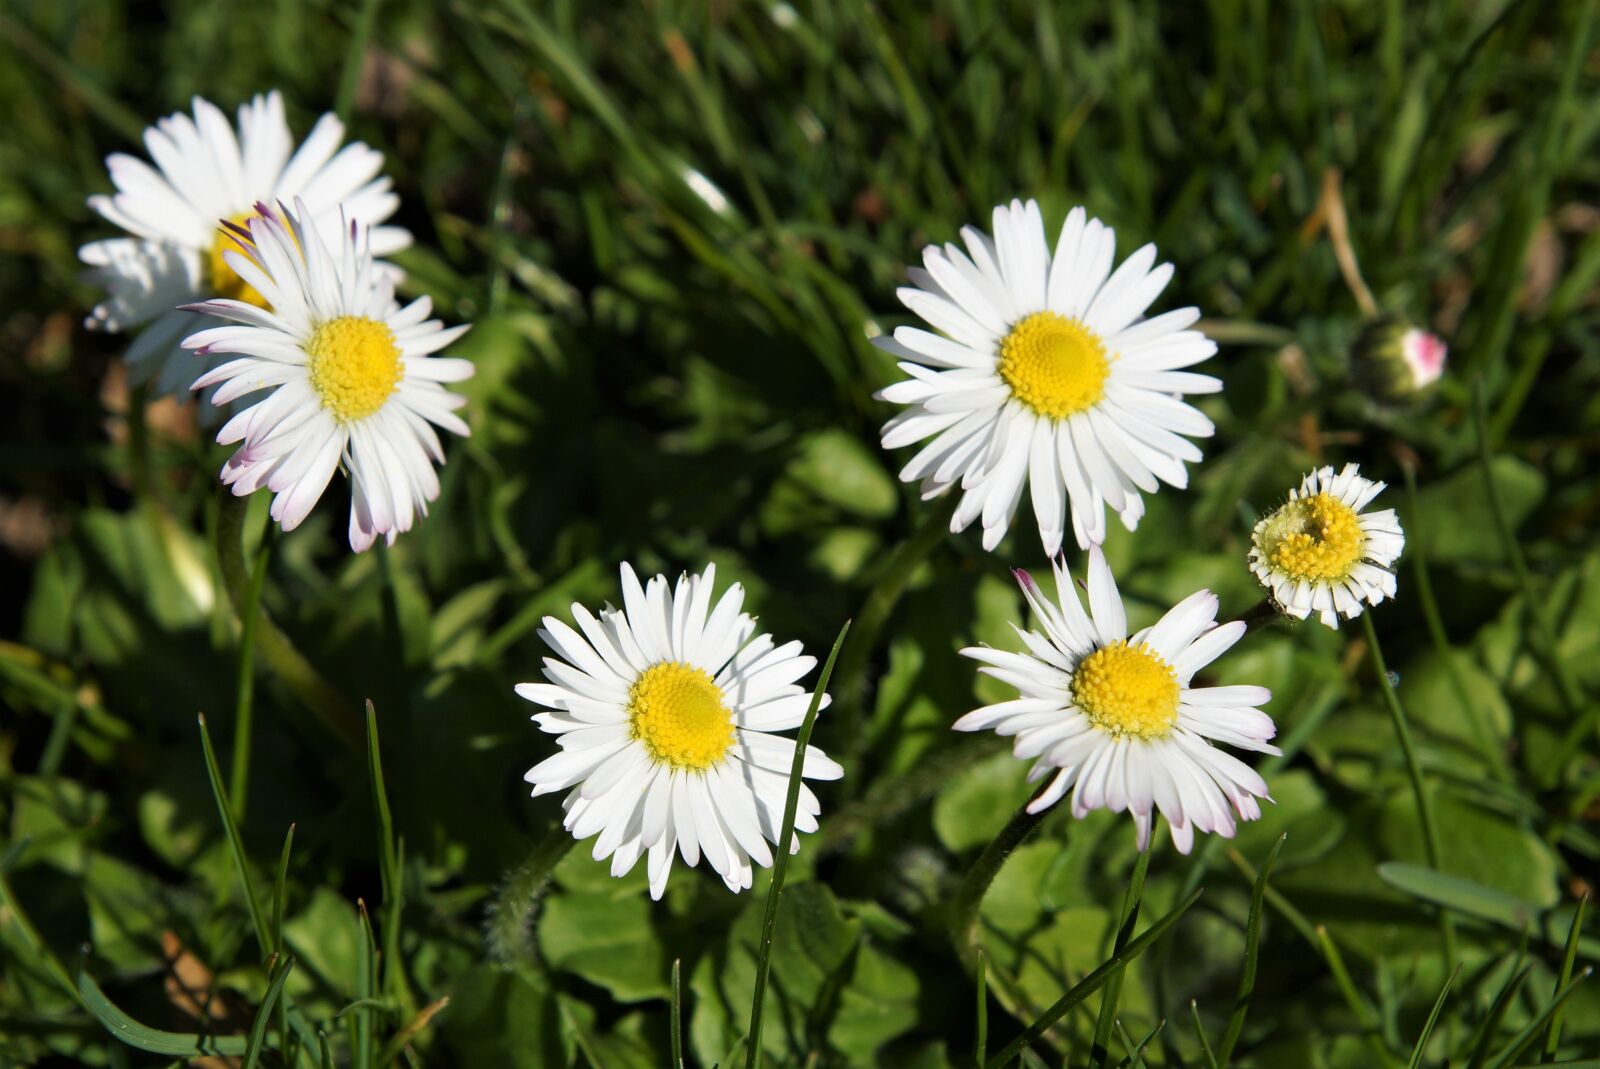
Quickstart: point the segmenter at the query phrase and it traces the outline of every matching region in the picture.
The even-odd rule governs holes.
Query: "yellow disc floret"
[[[1130,736],[1142,739],[1153,739],[1168,735],[1178,716],[1180,688],[1173,668],[1145,644],[1131,645],[1124,639],[1092,652],[1080,662],[1073,675],[1071,685],[1074,704],[1102,731],[1117,737]]]
[[[396,389],[404,373],[401,352],[390,329],[385,323],[362,316],[345,316],[319,324],[304,347],[309,357],[310,380],[324,407],[343,423],[361,420],[376,413]]]
[[[1357,512],[1337,498],[1324,492],[1291,500],[1263,524],[1257,536],[1258,549],[1275,568],[1298,580],[1314,582],[1344,579],[1364,555],[1364,538]]]
[[[236,300],[264,308],[268,307],[268,301],[235,271],[225,258],[224,253],[230,251],[242,253],[240,244],[231,231],[219,226],[207,254],[204,279],[208,296]],[[254,212],[232,216],[227,222],[237,226],[246,227]]]
[[[718,763],[734,743],[733,716],[724,702],[721,690],[707,671],[681,662],[660,662],[645,670],[630,688],[628,706],[632,731],[657,761],[678,769],[702,772]]]
[[[1001,342],[998,372],[1012,390],[1015,397],[1041,416],[1059,420],[1090,408],[1102,399],[1111,366],[1102,340],[1079,321],[1051,312],[1039,312],[1019,320]]]

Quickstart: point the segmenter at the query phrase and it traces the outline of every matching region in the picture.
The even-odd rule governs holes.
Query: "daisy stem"
[[[246,814],[253,719],[255,638],[260,614],[259,608],[271,547],[271,535],[273,528],[269,525],[263,535],[241,613],[241,628],[236,666],[236,697],[233,742],[229,785],[235,820],[242,822]]]
[[[776,928],[778,908],[791,854],[790,845],[795,840],[794,829],[797,816],[804,763],[809,742],[824,695],[852,624],[848,619],[839,632],[824,664],[805,717],[796,736],[781,831],[774,849],[771,882],[768,890],[760,940],[748,1035],[746,1069],[759,1069],[762,1052],[761,1041],[765,992],[770,972],[770,960]]]
[[[879,635],[915,571],[948,530],[949,522],[959,501],[959,494],[950,493],[924,516],[921,523],[909,538],[897,547],[865,601],[855,623],[856,639],[842,656],[835,693],[844,721],[845,736],[849,741],[845,764],[849,770],[857,763],[869,740],[865,727],[866,715],[865,672]]]
[[[1028,812],[1031,799],[1016,811],[1002,830],[987,846],[964,878],[952,908],[951,935],[957,956],[969,973],[975,973],[978,957],[977,933],[981,903],[993,881],[1004,864],[1040,824],[1049,810],[1045,809],[1037,813]]]
[[[577,842],[563,826],[557,824],[532,850],[525,861],[505,877],[487,911],[486,936],[488,956],[501,965],[515,966],[533,960],[535,925],[539,905],[554,869]]]
[[[1266,597],[1238,618],[1247,625],[1246,635],[1262,629],[1282,619],[1283,615],[1282,611],[1275,605],[1270,597]]]
[[[1374,668],[1402,750],[1412,787],[1422,831],[1425,851],[1429,866],[1436,871],[1441,871],[1438,835],[1429,797],[1413,742],[1407,716],[1390,679],[1370,611],[1360,614]],[[1459,962],[1453,919],[1447,909],[1441,908],[1438,915],[1447,971]]]
[[[1106,983],[1097,1020],[1089,1061],[1090,1069],[1103,1069],[1109,1054],[1109,1047],[1122,985],[1123,973],[1119,971],[1111,976]],[[1124,900],[1114,943],[1113,956],[1122,954],[1136,926],[1151,852],[1148,847],[1138,853]]]
[[[352,751],[361,753],[365,745],[363,719],[353,704],[325,680],[258,605],[254,649],[295,695]],[[224,487],[220,489],[216,536],[218,565],[229,600],[236,613],[247,614],[250,595],[250,574],[246,568],[243,547],[244,522],[249,498],[236,497]]]

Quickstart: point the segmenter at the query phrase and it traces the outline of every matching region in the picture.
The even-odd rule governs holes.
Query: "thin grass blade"
[[[241,1036],[210,1036],[193,1033],[176,1033],[148,1027],[135,1020],[110,1001],[87,971],[80,970],[77,981],[77,990],[84,1005],[116,1038],[126,1045],[151,1053],[190,1058],[212,1055],[239,1057],[247,1051],[247,1039]]]
[[[671,971],[671,1008],[670,1033],[672,1069],[684,1069],[682,1035],[682,1008],[681,959],[675,957]]]
[[[822,699],[851,625],[848,619],[839,632],[823,668],[806,715],[797,735],[781,832],[774,854],[772,877],[766,902],[753,996],[746,1061],[747,1069],[758,1069],[761,1057],[761,1034],[765,992],[770,970],[770,960],[780,898],[790,856],[789,846],[793,837],[805,754]]]
[[[233,813],[227,790],[223,782],[205,717],[201,713],[198,720],[207,772],[218,811],[223,824],[231,855],[241,886],[263,963],[271,957],[274,945],[253,886],[247,857]]]
[[[1549,1006],[1526,1025],[1488,1066],[1488,1069],[1506,1069],[1537,1036],[1546,1026],[1555,1013],[1559,1011],[1577,988],[1589,978],[1593,971],[1591,967],[1586,966],[1567,985],[1557,992]]]
[[[1189,1006],[1194,1030],[1208,1069],[1218,1069],[1218,1063],[1217,1058],[1210,1045],[1204,1025],[1199,1013],[1197,1000],[1191,998]]]
[[[1406,1069],[1419,1069],[1427,1046],[1452,986],[1459,974],[1462,966],[1458,964],[1446,980],[1414,1047]]]
[[[1556,987],[1557,992],[1570,982],[1577,957],[1582,925],[1589,896],[1586,894],[1580,898],[1577,910],[1570,926],[1563,956],[1562,967]],[[1559,1047],[1564,1007],[1558,1007],[1551,1017],[1544,1048],[1544,1062],[1553,1062]]]
[[[1234,1048],[1242,1031],[1250,1003],[1254,993],[1259,950],[1260,934],[1268,878],[1287,836],[1281,835],[1272,847],[1253,884],[1246,931],[1246,948],[1239,988],[1226,1030],[1217,1052],[1217,1064],[1223,1069],[1229,1065]]]
[[[986,1069],[997,1069],[1005,1065],[1027,1045],[1035,1041],[1058,1020],[1074,1007],[1105,984],[1107,980],[1134,960],[1177,921],[1201,896],[1204,890],[1198,888],[1139,936],[1131,941],[1122,952],[1107,960],[1066,993],[996,1055],[987,1060]]]
[[[274,962],[270,972],[268,987],[254,1018],[245,1049],[241,1069],[254,1069],[264,1048],[268,1025],[272,1018],[273,1011],[288,977],[293,968],[295,959],[291,956],[284,956]]]
[[[1120,972],[1108,981],[1101,1003],[1089,1059],[1090,1069],[1102,1069],[1109,1056],[1109,1048],[1118,1004],[1120,1000],[1122,977]],[[1139,852],[1125,895],[1113,948],[1113,954],[1120,953],[1125,947],[1137,922],[1150,855],[1148,848]]]

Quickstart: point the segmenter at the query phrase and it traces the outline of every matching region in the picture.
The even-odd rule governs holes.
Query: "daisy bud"
[[[1359,381],[1376,396],[1386,401],[1405,401],[1419,398],[1441,377],[1447,359],[1448,347],[1441,338],[1397,316],[1386,316],[1374,320],[1366,326],[1356,340],[1352,353],[1354,369]]]

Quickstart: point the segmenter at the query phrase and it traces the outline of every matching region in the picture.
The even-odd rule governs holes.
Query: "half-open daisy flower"
[[[980,671],[1019,689],[1020,697],[973,711],[955,722],[956,731],[990,730],[1015,738],[1014,755],[1035,761],[1029,782],[1054,777],[1029,805],[1029,812],[1041,812],[1072,790],[1071,812],[1078,818],[1099,807],[1133,814],[1140,850],[1147,848],[1155,813],[1166,817],[1176,848],[1188,854],[1196,829],[1232,838],[1238,819],[1258,819],[1267,788],[1260,774],[1210,742],[1276,755],[1274,721],[1258,708],[1270,700],[1271,691],[1259,686],[1194,687],[1193,676],[1245,635],[1245,623],[1215,624],[1218,600],[1208,589],[1197,592],[1170,609],[1158,623],[1129,637],[1124,607],[1100,547],[1090,546],[1088,580],[1089,613],[1084,610],[1064,565],[1055,564],[1056,600],[1052,601],[1025,570],[1015,573],[1045,634],[1016,628],[1028,650],[1021,654],[980,647],[961,651],[986,665]]]
[[[1347,464],[1339,474],[1329,465],[1307,474],[1285,504],[1259,521],[1253,531],[1249,561],[1251,569],[1283,612],[1303,620],[1316,610],[1323,625],[1337,629],[1340,615],[1353,619],[1363,611],[1363,601],[1373,605],[1396,595],[1396,580],[1392,567],[1404,547],[1404,534],[1393,509],[1362,512],[1387,484],[1362,478],[1357,464]]]
[[[391,545],[399,532],[407,531],[440,491],[434,464],[445,460],[434,425],[466,437],[469,428],[454,412],[467,402],[441,385],[470,378],[474,368],[467,360],[432,356],[469,329],[466,325],[448,328],[430,317],[431,300],[424,296],[402,308],[394,299],[393,276],[374,265],[367,229],[354,223],[338,231],[331,251],[318,230],[306,227],[307,206],[297,199],[294,213],[260,204],[246,226],[230,227],[239,247],[224,254],[231,270],[262,296],[265,307],[237,299],[218,298],[184,308],[231,322],[189,335],[182,344],[203,354],[238,354],[193,382],[193,390],[218,386],[211,400],[219,406],[261,389],[272,392],[231,418],[217,434],[219,444],[244,443],[223,467],[222,480],[240,497],[266,486],[275,494],[270,514],[287,532],[307,517],[342,460],[353,486],[348,541],[357,552],[368,548],[381,533]]]
[[[1209,437],[1215,428],[1209,419],[1179,397],[1220,391],[1218,379],[1180,370],[1214,355],[1216,345],[1192,328],[1199,310],[1187,307],[1144,320],[1143,315],[1172,277],[1171,264],[1157,265],[1154,245],[1142,246],[1113,272],[1114,232],[1080,208],[1071,210],[1051,256],[1038,204],[1014,201],[993,211],[994,238],[964,227],[965,252],[952,243],[923,249],[924,270],[909,269],[914,286],[899,290],[901,302],[941,333],[903,326],[876,343],[902,359],[899,368],[911,377],[880,392],[879,398],[909,406],[886,424],[881,437],[886,449],[930,439],[901,471],[902,481],[920,480],[924,499],[942,494],[958,483],[963,495],[951,521],[955,532],[981,518],[984,548],[992,550],[1006,533],[1026,482],[1046,553],[1058,552],[1068,518],[1080,548],[1104,540],[1106,504],[1133,530],[1144,511],[1141,493],[1155,493],[1161,481],[1180,488],[1188,482],[1184,463],[1200,461],[1201,451],[1182,435]]]
[[[544,659],[545,683],[519,684],[517,694],[548,710],[532,716],[544,731],[558,735],[561,749],[525,774],[535,796],[567,788],[564,825],[579,841],[595,835],[594,859],[611,858],[611,874],[621,877],[646,853],[650,895],[658,900],[664,892],[675,852],[692,868],[703,855],[733,892],[753,886],[753,863],[769,867],[781,830],[795,742],[775,733],[800,726],[813,696],[796,682],[817,664],[795,641],[777,647],[770,635],[755,635],[756,621],[741,611],[744,590],[736,582],[713,604],[714,565],[673,585],[661,574],[642,586],[626,562],[620,567],[624,610],[602,609],[597,619],[578,603],[571,610],[581,634],[554,617],[545,617],[541,636],[557,656]],[[819,749],[808,745],[801,775],[820,780],[839,779],[843,770]],[[810,789],[801,784],[795,828],[815,832],[820,805]]]
[[[194,357],[180,350],[179,342],[196,327],[193,319],[176,306],[210,297],[224,297],[265,307],[264,297],[232,269],[225,255],[235,244],[219,227],[219,221],[246,222],[258,204],[303,200],[308,210],[304,222],[333,244],[345,218],[372,227],[371,247],[379,257],[409,246],[412,236],[403,228],[379,225],[399,207],[387,178],[378,177],[384,156],[360,142],[340,147],[345,128],[334,114],[324,114],[296,152],[279,92],[273,91],[239,107],[237,133],[220,109],[196,96],[192,116],[179,112],[158,121],[143,136],[153,166],[129,154],[112,154],[106,163],[117,193],[89,197],[90,207],[130,236],[92,242],[79,251],[91,280],[105,287],[109,295],[88,317],[87,326],[120,333],[143,328],[126,353],[134,382],[151,381],[159,395],[184,395],[194,374]]]

